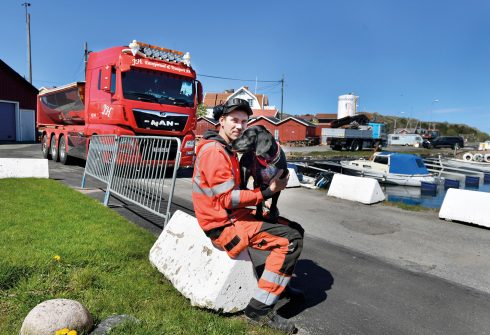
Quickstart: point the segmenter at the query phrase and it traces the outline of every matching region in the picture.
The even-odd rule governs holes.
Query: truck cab
[[[190,65],[190,55],[179,51],[171,50],[134,41],[127,47],[115,47],[89,54],[86,70],[86,81],[68,85],[66,90],[58,88],[41,92],[38,101],[38,126],[43,130],[49,145],[52,158],[59,158],[63,154],[86,158],[87,148],[91,136],[109,134],[126,135],[166,136],[177,137],[182,141],[182,153],[181,166],[189,166],[193,164],[195,139],[194,132],[196,125],[196,108],[202,100],[202,86],[196,79],[196,74]],[[73,103],[73,99],[65,99],[68,95],[73,96],[73,91],[78,94],[79,103]],[[61,153],[59,146],[61,138],[64,146]],[[61,98],[64,92],[66,97]],[[78,109],[72,109],[76,105]]]

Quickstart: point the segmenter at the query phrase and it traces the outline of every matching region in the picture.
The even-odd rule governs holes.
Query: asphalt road
[[[283,215],[302,223],[306,230],[305,247],[296,269],[295,286],[303,288],[307,296],[307,302],[300,306],[287,305],[279,311],[285,316],[293,318],[304,334],[490,334],[490,256],[488,252],[490,244],[490,230],[458,224],[442,222],[437,219],[437,212],[413,213],[381,205],[369,206],[329,198],[319,191],[300,189],[289,189],[282,194],[279,204]],[[162,220],[135,207],[127,205],[111,197],[111,207],[132,221],[158,235],[162,226]],[[50,177],[79,189],[84,162],[77,161],[67,166],[49,161]],[[192,204],[190,196],[190,180],[184,172],[179,178],[174,196],[174,209],[180,209],[192,214]],[[40,144],[0,145],[0,157],[40,158]],[[101,199],[103,195],[100,184],[89,180],[85,194]]]

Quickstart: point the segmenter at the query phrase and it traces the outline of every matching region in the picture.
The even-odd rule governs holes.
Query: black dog
[[[252,176],[254,180],[254,187],[260,187],[263,191],[268,187],[272,178],[282,169],[283,172],[280,178],[284,178],[288,173],[287,163],[285,155],[283,151],[270,132],[263,126],[253,126],[244,131],[240,137],[232,142],[232,150],[243,153],[240,163],[242,189],[246,188],[249,177]],[[272,196],[272,203],[269,210],[270,215],[268,221],[276,222],[279,215],[277,204],[280,193],[279,191]],[[256,217],[263,220],[263,204],[257,205]]]

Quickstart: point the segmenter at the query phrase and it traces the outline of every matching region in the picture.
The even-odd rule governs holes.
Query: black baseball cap
[[[221,104],[213,108],[213,116],[216,121],[218,121],[221,116],[232,112],[235,110],[240,110],[246,112],[250,117],[253,113],[253,112],[248,102],[245,100],[237,98],[235,98],[228,100],[225,104]]]

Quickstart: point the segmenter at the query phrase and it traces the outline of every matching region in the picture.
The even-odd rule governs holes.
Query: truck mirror
[[[200,81],[196,80],[197,86],[197,96],[198,104],[201,104],[203,101],[203,89],[202,85]]]
[[[111,69],[112,67],[108,65],[107,65],[101,69],[100,84],[100,89],[106,92],[111,92]]]

